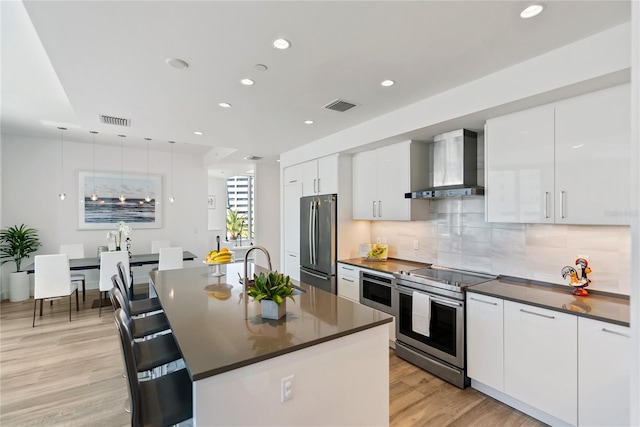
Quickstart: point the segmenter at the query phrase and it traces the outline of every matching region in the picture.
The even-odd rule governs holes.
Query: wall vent
[[[357,106],[358,105],[344,100],[337,99],[322,107],[323,108],[340,112],[344,112],[352,108]]]
[[[122,118],[113,116],[104,115],[100,115],[100,122],[104,124],[108,124],[113,125],[129,127],[131,126],[131,120],[126,118]]]

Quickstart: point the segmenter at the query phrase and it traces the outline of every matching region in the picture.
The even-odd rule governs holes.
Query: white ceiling
[[[176,140],[176,151],[202,155],[212,150],[221,153],[218,168],[234,164],[243,170],[252,163],[241,159],[250,154],[274,161],[280,153],[377,117],[479,77],[630,20],[630,1],[546,1],[547,8],[540,16],[525,21],[518,16],[529,1],[284,1],[52,1],[0,2],[2,21],[2,133],[58,139],[60,123],[70,128],[64,139],[90,142],[89,129],[101,132],[96,142],[120,144],[117,134],[127,134],[126,144],[145,146],[144,136],[152,138],[152,148],[169,150],[167,140]],[[343,113],[321,108],[338,97],[359,106]],[[100,114],[132,119],[128,128],[99,123]],[[170,68],[164,61],[171,57],[184,59],[190,66],[185,70]],[[280,36],[292,41],[289,50],[275,50],[270,43]],[[247,77],[255,79],[255,86],[242,86],[238,80]],[[398,82],[390,88],[379,85],[386,78]],[[231,102],[232,109],[219,108],[218,102]],[[255,64],[266,64],[268,71],[257,70]],[[315,120],[314,125],[304,125],[306,119]]]

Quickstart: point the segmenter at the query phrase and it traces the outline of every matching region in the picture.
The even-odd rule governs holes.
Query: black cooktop
[[[494,276],[457,271],[448,269],[428,268],[412,270],[406,272],[401,272],[402,275],[439,282],[459,287],[464,287],[484,282],[493,279]]]

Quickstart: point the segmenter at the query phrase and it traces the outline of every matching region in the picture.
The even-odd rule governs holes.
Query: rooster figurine
[[[592,272],[588,265],[588,261],[583,258],[579,258],[575,261],[575,265],[582,271],[580,277],[578,277],[578,272],[575,268],[568,266],[563,267],[561,271],[564,278],[570,277],[570,285],[574,287],[573,295],[580,296],[588,296],[588,291],[584,288],[588,287],[591,282],[587,275]]]

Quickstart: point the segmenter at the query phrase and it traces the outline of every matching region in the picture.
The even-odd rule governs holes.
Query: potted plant
[[[246,217],[235,210],[229,209],[227,212],[227,217],[226,222],[230,240],[236,240],[238,236],[242,236],[244,229]]]
[[[13,260],[16,265],[16,272],[11,273],[10,280],[10,301],[21,301],[29,298],[29,280],[26,272],[21,271],[21,263],[23,259],[27,258],[41,246],[38,235],[38,230],[26,227],[23,223],[22,225],[9,227],[0,231],[0,253],[1,265]]]
[[[277,272],[261,273],[258,275],[254,275],[254,283],[248,290],[248,295],[261,303],[262,318],[278,320],[286,314],[286,297],[294,301],[293,292],[294,290],[292,286],[290,277]]]

